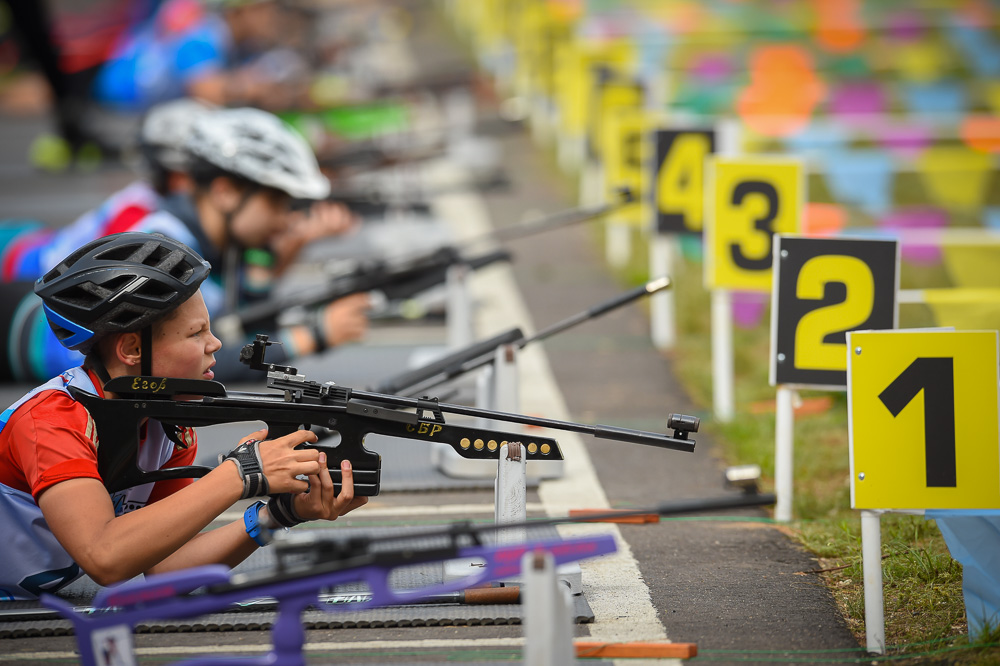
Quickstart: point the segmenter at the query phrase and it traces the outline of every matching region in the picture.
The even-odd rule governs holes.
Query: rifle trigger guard
[[[424,411],[429,411],[431,416],[430,421],[437,423],[445,424],[445,419],[439,404],[439,398],[424,396],[417,400],[416,413],[417,418],[422,421],[427,420],[424,416]]]

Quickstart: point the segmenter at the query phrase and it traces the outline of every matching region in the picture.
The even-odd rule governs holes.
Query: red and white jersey
[[[0,542],[0,600],[35,599],[42,593],[55,591],[79,577],[82,572],[52,533],[37,503],[37,498],[47,489],[61,482],[78,478],[100,479],[97,463],[98,437],[93,419],[83,405],[74,400],[67,387],[73,386],[103,396],[95,377],[81,367],[76,367],[32,390],[0,415],[0,532],[4,537]],[[193,464],[197,451],[196,435],[192,429],[181,430],[179,439],[185,446],[174,445],[157,421],[147,421],[137,456],[139,467],[149,470]],[[177,491],[193,479],[178,479],[133,487],[111,494],[116,517],[133,511]]]
[[[161,198],[150,185],[142,181],[136,181],[113,194],[98,207],[84,214],[68,226],[57,230],[38,225],[25,225],[23,232],[17,232],[0,246],[0,277],[4,282],[19,281],[33,281],[41,276],[78,248],[92,240],[112,233],[134,230],[137,223],[159,209]]]

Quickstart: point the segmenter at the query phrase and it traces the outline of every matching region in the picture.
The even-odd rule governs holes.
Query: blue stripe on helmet
[[[65,339],[60,340],[61,344],[65,347],[73,350],[77,349],[94,337],[94,332],[60,315],[49,308],[45,303],[43,307],[46,315],[50,323],[70,331],[72,335]]]

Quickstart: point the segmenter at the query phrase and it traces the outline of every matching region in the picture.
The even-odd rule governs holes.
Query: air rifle
[[[750,494],[687,500],[634,511],[617,511],[576,518],[551,518],[515,524],[474,525],[465,520],[437,530],[412,530],[380,536],[331,536],[329,532],[297,530],[276,536],[274,547],[276,564],[265,570],[236,574],[223,565],[210,565],[137,579],[98,592],[93,606],[79,609],[52,594],[42,594],[41,603],[73,622],[83,666],[96,666],[97,631],[117,626],[131,629],[144,620],[179,619],[226,611],[265,599],[275,599],[278,614],[272,626],[273,651],[262,659],[249,656],[248,661],[282,666],[302,663],[302,648],[305,639],[303,613],[311,608],[332,612],[417,603],[479,586],[490,581],[518,576],[526,554],[550,553],[556,566],[617,552],[614,535],[600,534],[569,538],[536,538],[517,543],[487,543],[489,535],[508,530],[522,530],[574,522],[591,522],[604,519],[618,520],[631,515],[678,515],[775,504],[774,494]],[[454,559],[477,560],[482,566],[470,567],[467,576],[416,588],[400,589],[391,584],[393,572],[402,568],[436,563]],[[365,583],[369,590],[356,604],[324,604],[322,591],[355,583]],[[16,619],[38,619],[32,611],[11,610]]]
[[[502,242],[516,239],[601,217],[627,206],[635,201],[635,195],[629,187],[618,187],[615,193],[616,197],[605,203],[570,209],[539,217],[520,224],[499,227],[481,236],[469,240],[464,245],[468,245],[488,239]]]
[[[112,627],[121,627],[128,633],[143,620],[170,620],[232,610],[233,604],[265,595],[277,599],[278,611],[271,629],[274,638],[272,652],[264,657],[231,657],[225,663],[246,663],[288,666],[304,664],[305,623],[301,614],[311,607],[331,612],[408,604],[520,574],[525,553],[550,553],[556,566],[616,552],[614,537],[609,534],[563,539],[538,539],[515,544],[483,545],[479,539],[459,530],[453,535],[444,534],[446,542],[427,547],[401,536],[403,547],[378,550],[329,537],[298,538],[292,533],[274,543],[277,565],[267,570],[243,574],[234,573],[225,565],[207,565],[130,581],[98,592],[93,603],[101,609],[86,613],[76,611],[72,605],[53,595],[43,594],[40,601],[73,622],[83,666],[97,666],[101,636],[96,633]],[[389,577],[397,568],[431,564],[454,558],[473,559],[482,566],[470,567],[469,576],[413,589],[395,589]],[[319,595],[324,588],[366,582],[372,593],[371,599],[348,605],[322,604]],[[184,663],[216,663],[212,660]]]
[[[384,380],[376,386],[375,391],[382,393],[401,394],[405,392],[417,394],[463,374],[493,362],[495,350],[501,346],[511,344],[521,349],[533,342],[540,341],[578,324],[601,315],[644,296],[652,294],[671,286],[670,278],[662,277],[630,290],[616,297],[556,323],[529,337],[524,336],[519,328],[512,328],[485,340],[477,342],[418,368],[403,372]]]
[[[376,496],[380,488],[381,456],[365,448],[365,438],[371,433],[450,445],[461,457],[473,459],[498,459],[504,442],[522,442],[528,460],[562,460],[562,453],[556,439],[446,423],[445,413],[593,435],[597,437],[689,452],[694,450],[695,442],[688,436],[699,429],[698,417],[670,414],[666,420],[670,435],[602,425],[589,425],[443,403],[432,397],[410,398],[355,390],[328,382],[322,384],[308,380],[294,368],[265,363],[265,350],[271,343],[264,334],[242,348],[239,359],[252,368],[266,372],[268,393],[228,392],[223,384],[214,381],[156,377],[116,377],[105,384],[105,390],[120,397],[108,400],[71,386],[70,391],[93,417],[101,445],[98,450],[98,472],[110,492],[158,480],[203,477],[211,468],[203,466],[188,466],[150,471],[141,469],[137,464],[140,430],[146,418],[156,419],[167,429],[242,422],[264,421],[271,439],[305,428],[318,428],[340,434],[339,444],[319,442],[301,446],[324,450],[337,493],[341,484],[340,462],[351,461],[356,496]]]
[[[321,168],[337,170],[349,169],[354,173],[374,170],[387,167],[441,158],[449,154],[452,148],[446,144],[449,133],[454,134],[456,128],[443,126],[387,133],[381,137],[350,142],[316,157]],[[523,129],[521,122],[498,118],[478,119],[468,131],[473,138],[489,138],[499,136]]]
[[[385,215],[387,210],[406,210],[429,215],[431,208],[430,198],[451,194],[471,192],[483,193],[507,190],[512,183],[505,173],[497,171],[481,177],[451,182],[428,185],[421,182],[401,183],[395,188],[368,186],[362,186],[332,190],[325,200],[342,204],[359,216],[371,218],[377,218]],[[307,200],[297,200],[292,203],[293,208],[303,210],[313,205],[315,201]]]
[[[462,254],[478,244],[490,241],[509,241],[581,222],[608,214],[634,201],[634,195],[628,187],[619,188],[617,199],[604,204],[561,211],[523,223],[495,229],[452,246],[442,247],[428,253],[418,254],[389,261],[374,261],[359,264],[352,270],[329,277],[326,283],[318,288],[302,291],[291,297],[273,298],[246,307],[213,320],[213,327],[224,341],[245,340],[244,332],[272,321],[281,314],[293,308],[314,307],[356,293],[379,291],[389,300],[403,300],[444,282],[449,266],[460,263],[476,269],[511,258],[506,250],[494,250],[467,259]]]
[[[242,308],[232,313],[216,318],[212,326],[224,341],[245,340],[244,331],[251,331],[274,320],[283,313],[294,308],[316,307],[356,293],[379,292],[389,301],[405,300],[445,282],[449,267],[460,263],[474,270],[511,259],[510,253],[502,249],[493,250],[476,256],[462,257],[455,248],[444,247],[413,258],[393,261],[377,260],[357,263],[353,269],[328,277],[320,286],[297,291],[294,295],[268,299]]]
[[[601,217],[619,210],[635,201],[635,195],[629,187],[621,187],[616,189],[616,197],[605,203],[568,209],[531,219],[525,222],[495,228],[483,233],[463,240],[451,246],[453,251],[458,252],[468,251],[478,245],[515,240]],[[415,254],[414,259],[420,256]]]
[[[473,191],[484,192],[508,189],[512,181],[503,172],[495,172],[484,177],[447,183],[437,184],[431,188],[417,182],[412,186],[401,184],[399,191],[393,192],[374,187],[333,190],[326,199],[342,203],[352,209],[366,206],[381,206],[404,205],[424,202],[427,198],[450,194]]]

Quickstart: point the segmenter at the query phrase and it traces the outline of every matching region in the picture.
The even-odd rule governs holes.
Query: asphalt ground
[[[611,565],[585,572],[585,592],[597,616],[593,624],[574,626],[575,635],[611,640],[665,639],[698,644],[700,663],[809,663],[815,660],[858,655],[858,645],[845,626],[831,596],[813,572],[819,564],[768,520],[766,510],[743,510],[732,520],[665,520],[659,524],[605,528],[620,534],[624,548]],[[568,508],[634,507],[723,494],[723,462],[716,457],[710,416],[694,406],[674,378],[670,359],[650,344],[646,314],[635,303],[563,333],[522,353],[522,411],[595,423],[660,431],[668,412],[690,413],[704,419],[695,453],[688,454],[602,440],[580,441],[565,479],[543,483],[527,497],[533,513],[558,514]],[[476,277],[472,286],[480,301],[476,332],[481,338],[513,324],[538,329],[619,294],[622,290],[605,265],[592,228],[582,224],[508,243],[515,262]],[[307,633],[309,663],[433,663],[517,657],[525,628],[518,626],[449,626],[318,630]],[[4,217],[31,217],[62,225],[135,177],[122,168],[106,167],[94,173],[42,174],[24,161],[30,140],[47,125],[44,118],[7,118],[0,123],[0,201]],[[514,181],[509,191],[477,197],[449,197],[436,208],[456,235],[469,233],[473,218],[498,226],[519,223],[528,212],[551,212],[575,206],[570,180],[556,169],[550,156],[522,133],[501,138],[504,168]],[[413,508],[427,507],[425,518],[475,515],[490,508],[493,494],[484,490],[441,493],[386,493],[343,522],[348,525],[395,524]],[[340,351],[340,368],[351,368],[352,383],[392,372],[398,359],[378,368],[380,345],[396,351],[444,344],[441,322],[401,326],[377,325],[365,346]],[[137,634],[142,662],[162,662],[225,649],[252,652],[271,640],[266,630],[222,633]],[[465,56],[445,27],[430,14],[420,14],[412,46],[423,67],[458,62]],[[74,640],[68,636],[0,640],[0,661],[30,663],[73,661]],[[5,403],[25,387],[2,387]],[[330,357],[309,366],[312,371],[338,359]]]

